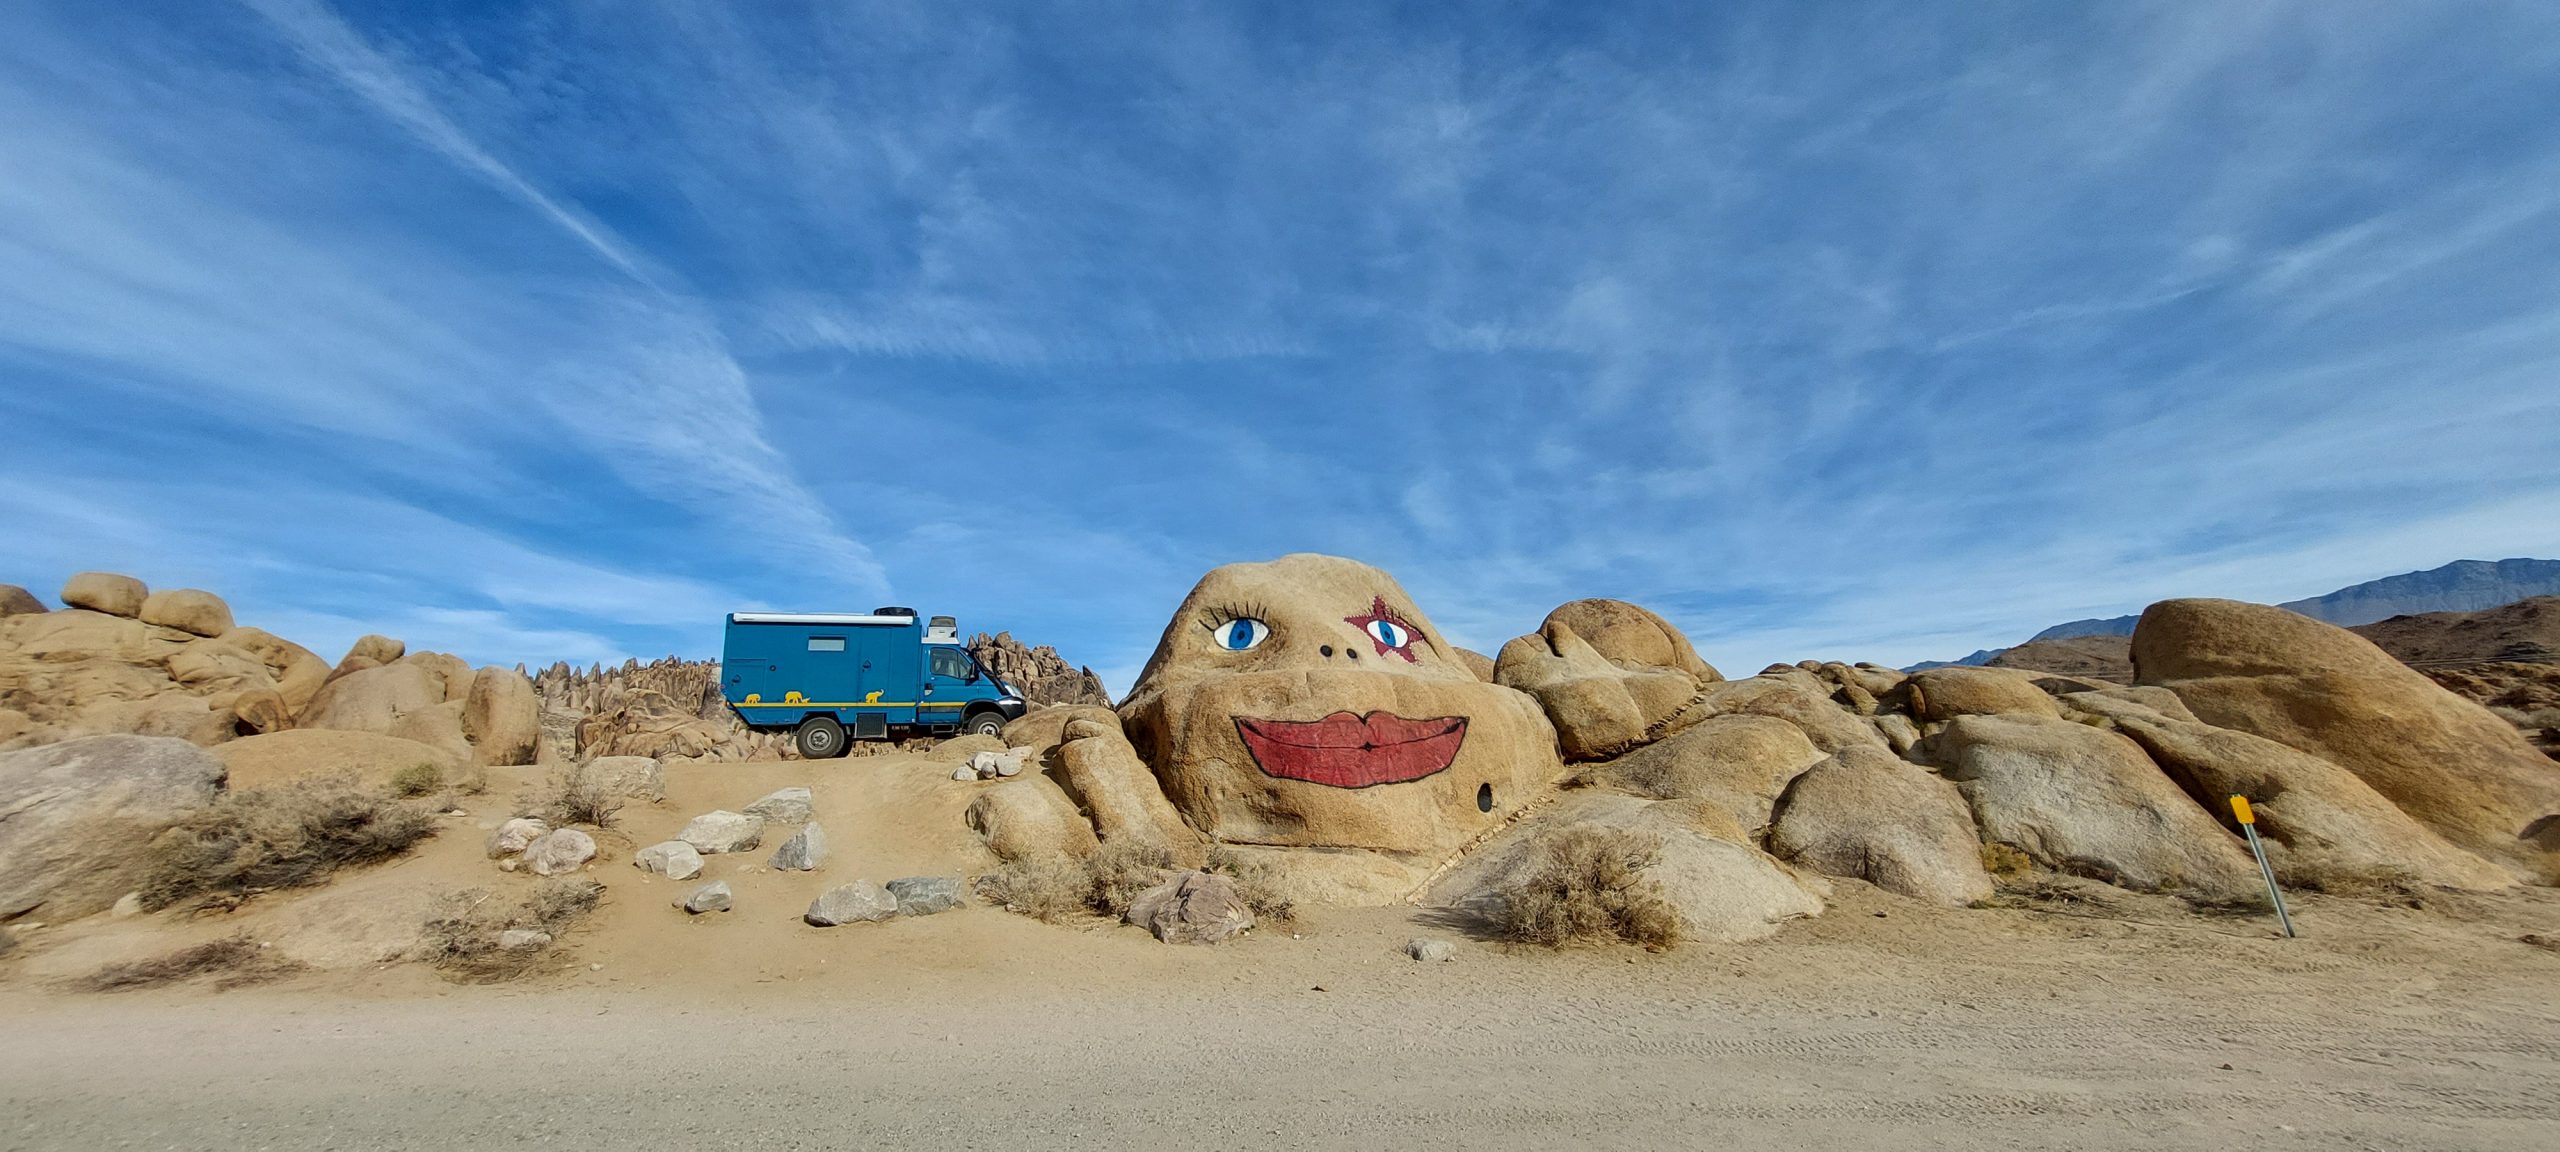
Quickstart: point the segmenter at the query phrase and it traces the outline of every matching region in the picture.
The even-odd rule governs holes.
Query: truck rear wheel
[[[1004,716],[1000,712],[983,711],[969,717],[962,726],[962,733],[970,735],[1000,736],[1006,722]]]
[[[842,725],[833,716],[817,715],[804,719],[795,732],[795,745],[802,758],[811,760],[832,758],[844,755],[847,749],[847,742]]]

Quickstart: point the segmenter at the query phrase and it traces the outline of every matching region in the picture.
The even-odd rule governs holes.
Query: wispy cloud
[[[103,562],[240,582],[266,610],[351,622],[376,603],[508,658],[708,645],[722,606],[917,603],[1128,673],[1188,583],[1213,564],[1317,548],[1393,570],[1453,637],[1489,651],[1567,597],[1617,595],[1660,607],[1736,670],[1812,655],[1904,661],[2011,642],[2043,625],[2186,592],[2285,598],[2464,556],[2547,552],[2560,478],[2560,257],[2557,12],[2535,8],[1870,8],[1649,6],[1430,14],[1229,5],[1155,12],[1144,22],[931,5],[388,10],[259,0],[114,21],[77,7],[42,13],[1,49],[0,328],[6,512],[48,534],[0,535],[0,564],[38,572]]]

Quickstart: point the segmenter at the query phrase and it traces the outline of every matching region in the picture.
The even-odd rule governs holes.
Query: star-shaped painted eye
[[[1372,641],[1379,655],[1395,654],[1409,663],[1419,662],[1410,647],[1419,634],[1415,628],[1385,603],[1382,597],[1375,597],[1368,613],[1345,618],[1345,622],[1362,629]]]

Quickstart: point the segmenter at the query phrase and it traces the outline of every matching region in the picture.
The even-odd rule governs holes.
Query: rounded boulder
[[[212,593],[196,589],[173,589],[148,594],[140,609],[139,616],[144,623],[175,629],[204,637],[220,637],[234,627],[232,611],[226,602]]]
[[[71,577],[61,590],[60,599],[68,607],[82,608],[114,616],[132,618],[139,615],[149,594],[147,586],[134,577],[102,572],[82,572]]]

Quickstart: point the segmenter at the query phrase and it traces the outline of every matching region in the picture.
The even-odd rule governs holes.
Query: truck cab
[[[923,621],[912,608],[884,607],[867,614],[734,612],[727,617],[721,672],[723,696],[750,728],[794,731],[795,746],[805,759],[843,756],[852,739],[884,740],[919,734],[996,733],[1028,707],[1017,687],[1003,682],[982,667],[959,641],[955,619],[942,615]]]

